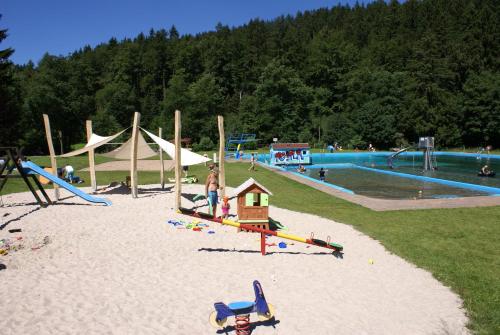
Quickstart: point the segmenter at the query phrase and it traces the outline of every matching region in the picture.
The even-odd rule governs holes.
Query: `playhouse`
[[[312,164],[310,151],[310,147],[308,143],[275,143],[270,146],[270,160],[272,165],[291,165],[308,164]]]
[[[273,194],[258,182],[252,178],[250,178],[234,190],[233,196],[237,197],[237,208],[238,222],[253,226],[254,227],[265,229],[269,229],[269,195]]]

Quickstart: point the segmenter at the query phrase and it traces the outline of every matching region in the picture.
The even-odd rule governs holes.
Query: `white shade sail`
[[[124,132],[127,130],[125,129],[113,135],[106,137],[100,136],[93,133],[92,134],[89,141],[83,148],[58,156],[61,157],[70,157],[79,155],[88,152],[89,150],[97,148],[111,141],[119,136]]]
[[[132,140],[132,136],[124,143],[119,147],[114,150],[104,154],[101,154],[104,156],[117,159],[121,159],[130,160],[131,158]],[[152,157],[158,155],[148,144],[145,140],[141,132],[138,133],[137,150],[137,159],[144,159]]]
[[[212,160],[207,157],[205,157],[183,148],[181,148],[181,165],[184,166],[194,165],[206,162]],[[175,145],[169,142],[158,137],[142,128],[141,128],[151,139],[159,145],[161,149],[165,151],[171,158],[175,160]]]

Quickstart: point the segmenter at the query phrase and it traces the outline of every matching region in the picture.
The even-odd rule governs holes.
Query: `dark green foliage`
[[[234,29],[219,23],[212,32],[181,36],[175,27],[142,33],[133,39],[118,41],[114,38],[94,48],[86,46],[67,57],[45,56],[35,68],[32,64],[15,67],[6,60],[13,50],[0,50],[0,85],[2,116],[1,144],[12,143],[26,146],[30,151],[46,150],[40,114],[49,113],[54,131],[62,130],[65,148],[85,140],[84,120],[93,118],[96,131],[103,135],[130,125],[133,111],[142,112],[142,126],[155,132],[162,126],[165,138],[173,138],[173,113],[177,109],[182,111],[182,136],[191,138],[197,144],[205,136],[215,142],[217,134],[216,114],[224,114],[227,133],[256,132],[262,146],[276,136],[282,141],[306,141],[316,145],[332,144],[335,140],[344,146],[365,146],[368,142],[381,149],[415,142],[419,136],[434,135],[439,146],[500,146],[499,74],[500,64],[500,2],[491,0],[409,0],[402,3],[394,1],[373,1],[369,5],[339,6],[279,17],[271,21],[254,20]],[[0,30],[0,41],[5,38],[5,30]],[[6,130],[4,124],[16,124]]]
[[[8,60],[14,51],[12,48],[2,49],[0,47],[0,146],[16,145],[15,137],[17,133],[16,129],[19,124],[19,117],[18,113],[20,109],[21,102],[19,97],[20,93],[20,88],[17,81],[15,80],[13,72],[14,69],[12,63]],[[0,44],[7,36],[7,29],[0,29]]]
[[[196,151],[209,151],[215,149],[216,146],[212,140],[208,137],[202,137],[199,142],[193,146],[193,149]]]
[[[464,86],[464,96],[462,106],[464,117],[467,121],[464,126],[466,143],[478,143],[482,144],[491,143],[500,143],[500,75],[489,72],[481,72],[483,73],[471,75],[466,82]]]

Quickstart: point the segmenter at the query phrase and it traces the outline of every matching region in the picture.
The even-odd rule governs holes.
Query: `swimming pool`
[[[307,166],[305,174],[298,174],[305,178],[319,179],[318,171],[322,167],[327,170],[325,184],[346,192],[379,198],[394,199],[411,199],[448,198],[490,195],[500,195],[500,178],[479,177],[477,173],[483,165],[488,165],[495,171],[500,171],[500,155],[480,155],[459,153],[437,152],[435,154],[437,169],[432,171],[422,171],[423,157],[422,152],[405,152],[397,156],[393,161],[393,170],[388,167],[388,159],[392,152],[378,152],[374,153],[336,153],[312,154],[313,165]],[[269,155],[263,155],[259,158],[262,162],[269,161]],[[291,166],[282,168],[295,172],[296,167]]]

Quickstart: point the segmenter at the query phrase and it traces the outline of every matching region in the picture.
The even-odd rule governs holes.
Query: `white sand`
[[[349,226],[314,216],[271,207],[271,216],[289,227],[289,232],[306,237],[314,230],[316,238],[325,239],[327,235],[344,246],[344,258],[339,259],[328,253],[327,249],[296,243],[285,249],[269,246],[270,255],[260,256],[258,234],[237,233],[234,228],[211,223],[210,228],[215,234],[178,229],[165,222],[170,219],[192,219],[173,213],[173,192],[162,192],[157,189],[143,190],[138,200],[120,193],[105,195],[114,202],[111,207],[89,204],[77,198],[68,198],[58,205],[37,211],[30,193],[3,196],[6,207],[0,208],[0,216],[5,227],[0,232],[0,238],[22,236],[26,248],[0,257],[6,269],[0,271],[0,299],[1,303],[0,330],[1,334],[218,334],[207,320],[214,303],[254,299],[252,280],[259,279],[268,301],[276,307],[276,322],[274,326],[258,325],[252,334],[467,334],[467,320],[460,298],[426,272],[388,252],[376,241],[360,233]],[[197,194],[203,189],[198,184],[183,187],[183,192]],[[30,246],[39,245],[45,236],[50,236],[51,243],[32,251]],[[9,229],[22,228],[22,233],[8,233]],[[191,203],[183,198],[183,206],[192,207]],[[271,242],[282,241],[274,237]],[[19,220],[9,221],[23,215]]]

